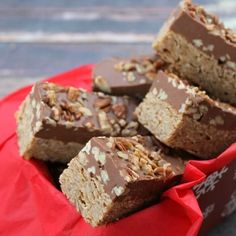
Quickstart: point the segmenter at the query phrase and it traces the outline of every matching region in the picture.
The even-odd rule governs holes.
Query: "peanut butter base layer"
[[[137,121],[137,117],[134,114],[135,107],[137,106],[137,101],[128,97],[117,97],[105,95],[102,93],[89,93],[83,90],[71,87],[64,87],[49,83],[36,83],[32,90],[20,107],[17,113],[17,126],[18,142],[20,150],[20,154],[27,158],[33,157],[44,160],[67,162],[77,154],[81,148],[90,138],[98,136],[131,136],[135,135],[139,132],[146,132]]]
[[[73,158],[60,177],[61,189],[71,203],[75,205],[77,210],[81,213],[85,220],[93,226],[103,225],[112,222],[130,214],[158,200],[161,193],[167,188],[178,182],[184,170],[185,161],[179,157],[175,156],[169,156],[164,153],[161,147],[157,147],[152,141],[150,137],[136,136],[132,138],[108,138],[102,137],[92,138],[74,159]]]
[[[184,150],[197,156],[204,159],[214,158],[226,149],[231,144],[236,141],[236,110],[233,106],[213,100],[206,95],[206,93],[193,86],[188,85],[187,82],[182,81],[176,76],[174,74],[159,72],[157,79],[141,104],[136,108],[136,113],[140,122],[158,139],[162,142],[171,147]]]

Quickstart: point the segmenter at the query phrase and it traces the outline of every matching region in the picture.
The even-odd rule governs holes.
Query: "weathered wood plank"
[[[128,7],[124,8],[120,7],[116,8],[107,6],[96,6],[76,8],[40,7],[41,8],[27,6],[26,8],[22,7],[17,8],[7,7],[0,7],[0,30],[5,34],[12,31],[15,32],[31,32],[35,33],[40,32],[48,33],[65,32],[70,33],[75,32],[79,33],[98,32],[119,32],[148,33],[152,33],[157,31],[176,4],[176,2],[173,2],[168,5],[164,4],[157,7],[147,7],[143,8],[138,5],[134,8]],[[228,9],[228,11],[224,11],[225,9],[217,8],[212,4],[207,4],[208,8],[216,12],[221,16],[223,21],[229,26],[236,27],[235,23],[235,17],[234,13],[236,9],[236,5]]]
[[[142,54],[147,54],[152,52],[151,44],[111,44],[107,43],[95,44],[28,44],[21,43],[17,44],[3,43],[0,46],[1,57],[0,58],[0,76],[7,77],[12,77],[23,76],[30,77],[34,76],[51,75],[71,68],[82,64],[95,63],[104,58],[115,56],[124,56]]]
[[[138,6],[145,7],[152,7],[165,5],[167,6],[173,4],[178,4],[179,0],[142,0],[137,1],[129,0],[121,0],[117,1],[101,0],[97,1],[97,0],[76,1],[60,0],[55,1],[43,0],[33,0],[35,1],[27,0],[1,0],[0,5],[0,7],[8,7],[6,6],[13,7],[19,6],[24,7],[39,7],[43,6],[52,7],[77,7],[98,6],[102,6],[123,7],[134,7]],[[212,2],[214,1],[206,0],[196,0],[194,1],[201,4],[208,3]],[[231,0],[232,3],[235,0]],[[229,0],[224,1],[229,2]]]
[[[0,31],[4,34],[15,32],[26,32],[31,32],[35,34],[42,32],[43,33],[80,33],[103,32],[131,33],[152,33],[157,32],[167,16],[166,17],[162,16],[153,18],[143,16],[138,20],[134,20],[135,16],[128,16],[125,21],[121,16],[116,16],[116,20],[109,18],[100,18],[92,20],[92,19],[89,20],[85,18],[79,20],[77,19],[72,20],[54,19],[25,18],[15,17],[7,18],[0,17]],[[74,17],[69,14],[62,17]],[[92,17],[97,18],[91,15],[86,17]]]
[[[152,1],[154,0],[140,0],[136,2],[132,0],[123,0],[115,1],[103,0],[95,1],[97,0],[77,1],[57,0],[58,1],[40,0],[33,0],[35,1],[27,0],[20,0],[20,4],[19,5],[19,0],[1,0],[0,5],[0,7],[8,7],[6,6],[13,7],[19,6],[24,7],[40,7],[44,6],[51,7],[77,7],[98,6],[102,6],[123,7],[137,7],[135,6],[150,7],[164,5],[168,5],[173,4],[173,2],[177,4],[180,1],[176,0],[169,0],[165,1],[159,0]],[[199,2],[204,2],[203,0]]]
[[[79,33],[88,32],[102,32],[100,31],[109,32],[109,31],[116,32],[140,32],[145,33],[152,32],[156,32],[174,6],[155,8],[124,8],[102,7],[97,7],[77,8],[73,9],[67,8],[64,9],[60,8],[9,8],[0,8],[0,31],[5,32],[17,31],[30,32],[45,32],[49,33],[58,32],[75,32]]]

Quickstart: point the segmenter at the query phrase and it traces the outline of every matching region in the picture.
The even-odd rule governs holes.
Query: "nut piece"
[[[167,93],[162,89],[160,89],[158,95],[157,93],[157,97],[161,100],[166,100],[168,97]]]
[[[196,47],[199,47],[203,46],[203,43],[201,39],[195,39],[194,38],[193,43]]]
[[[117,71],[123,72],[124,77],[128,82],[132,82],[136,80],[135,74],[136,75],[143,76],[152,81],[155,79],[158,70],[166,64],[160,59],[155,58],[153,59],[148,57],[145,57],[137,59],[132,59],[129,61],[123,62],[125,61],[121,61],[113,66]],[[143,79],[141,83],[145,83],[147,81]]]
[[[112,109],[115,114],[118,118],[124,118],[126,112],[126,108],[124,104],[114,104],[112,107]]]
[[[132,82],[136,80],[136,78],[133,72],[128,72],[127,75],[127,81]]]
[[[146,72],[146,76],[149,80],[153,81],[156,77],[156,73],[152,72],[148,72],[147,74]]]
[[[55,107],[52,107],[52,117],[55,121],[59,121],[60,117],[60,111],[57,107],[53,106]]]
[[[120,126],[123,127],[128,123],[123,119],[121,119],[118,121]]]
[[[97,161],[99,161],[102,166],[104,166],[106,162],[106,154],[103,152],[99,152],[97,156]]]
[[[94,124],[88,121],[88,123],[87,121],[84,125],[88,130],[92,131],[94,127]]]
[[[103,98],[100,98],[96,99],[95,104],[94,102],[94,107],[97,108],[102,109],[107,107],[110,106],[111,102],[111,98],[107,97]]]
[[[112,131],[113,130],[111,125],[108,120],[107,114],[103,111],[100,111],[98,114],[98,118],[101,129],[104,133],[106,133],[110,134]]]
[[[115,186],[112,190],[111,192],[115,194],[117,196],[123,195],[121,194],[124,192],[124,188],[121,186]]]
[[[44,122],[45,120],[45,123],[54,127],[58,126],[57,125],[56,121],[48,117],[45,117]]]
[[[80,94],[80,91],[78,89],[71,87],[69,87],[68,90],[68,99],[73,102],[76,101]]]
[[[128,140],[125,138],[115,138],[115,144],[117,149],[121,151],[126,151],[133,147],[133,145],[132,140]]]
[[[99,76],[95,77],[95,78],[94,82],[97,87],[103,91],[107,93],[111,93],[111,91],[107,82],[103,77]]]
[[[50,107],[55,106],[56,102],[56,94],[54,90],[48,90],[47,93],[48,98],[48,102],[49,106],[52,106]]]
[[[106,170],[101,170],[101,178],[104,183],[107,184],[107,183],[110,179],[109,180],[109,176]]]
[[[82,106],[77,109],[85,116],[92,116],[92,114],[91,110],[85,107],[82,107]]]
[[[110,137],[108,142],[106,144],[107,147],[111,149],[113,149],[115,144],[115,139],[112,137]]]
[[[80,164],[83,164],[81,165],[86,166],[88,162],[87,156],[86,156],[85,152],[81,151],[78,156]]]
[[[153,88],[152,93],[155,97],[158,93],[157,89],[155,88]]]
[[[89,167],[87,170],[90,174],[95,175],[96,171],[96,170],[95,166],[91,166],[93,167]]]
[[[132,121],[124,128],[126,129],[123,129],[121,133],[122,133],[123,136],[133,136],[137,134],[137,130],[139,126],[139,124],[137,122],[133,121]]]
[[[217,116],[213,119],[211,119],[209,123],[212,125],[216,125],[214,126],[219,125],[224,125],[224,120],[221,116]]]
[[[91,141],[89,141],[85,146],[86,147],[82,147],[84,148],[80,151],[82,152],[86,152],[84,153],[90,154],[91,146]]]
[[[117,154],[120,158],[127,160],[128,160],[128,154],[125,153],[121,151],[118,151]]]

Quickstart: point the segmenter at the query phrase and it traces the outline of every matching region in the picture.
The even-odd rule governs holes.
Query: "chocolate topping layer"
[[[180,89],[176,89],[170,82],[171,75],[166,73],[162,71],[159,71],[157,78],[153,83],[152,87],[151,87],[150,91],[154,91],[155,90],[160,92],[161,91],[165,91],[163,92],[167,94],[166,100],[177,110],[179,110],[180,109],[182,104],[185,103],[185,102],[188,97],[188,95],[184,90]],[[177,86],[178,86],[177,82],[176,85]]]
[[[113,97],[99,93],[88,93],[82,90],[71,87],[67,88],[48,83],[37,83],[34,88],[30,96],[35,106],[34,110],[36,114],[31,125],[36,137],[60,140],[66,142],[72,141],[82,143],[86,143],[92,136],[107,135],[114,135],[131,136],[137,134],[139,127],[139,125],[133,112],[137,104],[136,100],[125,97]],[[34,130],[38,122],[43,122],[39,130]]]
[[[230,105],[220,102],[212,100],[206,93],[198,89],[197,87],[191,86],[185,81],[181,81],[178,77],[173,74],[160,71],[157,76],[156,80],[151,87],[151,91],[157,95],[161,99],[166,100],[178,111],[186,115],[190,116],[199,122],[210,125],[213,125],[220,129],[227,130],[232,130],[236,129],[236,108]]]
[[[168,154],[166,148],[161,144],[155,145],[156,142],[153,137],[145,136],[136,136],[132,138],[108,138],[102,137],[92,138],[81,151],[78,156],[78,158],[84,159],[85,167],[91,174],[91,176],[102,180],[104,184],[104,189],[111,197],[113,199],[119,196],[115,190],[126,191],[126,186],[130,186],[137,180],[140,182],[153,179],[152,187],[153,189],[153,184],[156,185],[155,181],[160,181],[159,187],[163,188],[164,183],[171,179],[179,180],[180,176],[183,174],[186,160],[176,156]]]

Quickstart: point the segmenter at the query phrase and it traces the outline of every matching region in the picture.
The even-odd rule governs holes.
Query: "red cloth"
[[[0,126],[0,229],[0,236],[24,236],[28,235],[41,236],[71,236],[88,236],[119,236],[132,235],[141,236],[145,235],[154,236],[164,236],[168,235],[175,236],[193,236],[197,234],[202,222],[202,214],[196,199],[191,189],[195,184],[200,182],[210,173],[220,168],[229,163],[236,157],[236,144],[231,146],[229,149],[217,158],[209,161],[190,161],[187,166],[183,179],[183,184],[174,187],[164,193],[160,203],[136,213],[115,223],[109,225],[105,227],[93,228],[83,220],[72,205],[67,200],[63,194],[54,187],[51,183],[45,167],[42,162],[34,160],[26,161],[19,156],[15,131],[16,127],[14,115],[20,104],[29,91],[31,86],[28,86],[13,93],[0,101],[0,115],[1,119]],[[63,85],[68,85],[90,89],[91,87],[91,70],[92,66],[88,65],[73,70],[58,76],[48,79],[51,81]]]

